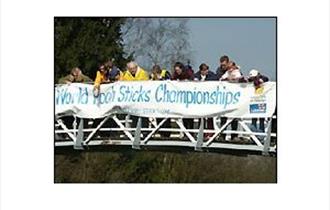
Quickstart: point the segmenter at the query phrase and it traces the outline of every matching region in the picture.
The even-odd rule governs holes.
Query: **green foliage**
[[[76,66],[80,67],[82,69],[83,73],[94,79],[99,65],[106,61],[107,59],[114,58],[117,66],[122,69],[128,60],[123,57],[123,47],[121,37],[121,25],[125,22],[125,18],[79,18],[56,17],[54,20],[55,58],[55,82],[61,77],[69,73],[72,68]]]

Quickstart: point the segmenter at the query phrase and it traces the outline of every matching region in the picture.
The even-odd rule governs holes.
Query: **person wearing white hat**
[[[262,91],[263,90],[262,85],[265,82],[269,81],[269,78],[259,73],[261,72],[257,71],[259,70],[254,69],[250,70],[248,80],[249,82],[253,82],[254,86],[255,86],[255,90],[256,94],[260,94]],[[264,118],[259,118],[260,124],[259,123],[259,128],[263,133],[265,129],[264,124]],[[257,130],[257,122],[258,118],[253,118],[252,120],[252,124]]]
[[[259,73],[259,71],[255,69],[251,69],[253,70],[250,70],[249,75],[249,77],[256,77]]]
[[[259,73],[261,72],[257,71],[259,70],[253,69],[251,71],[250,69],[248,80],[249,82],[253,82],[253,83],[256,88],[256,89],[260,88],[261,84],[263,84],[263,83],[268,81],[269,79],[269,78]]]

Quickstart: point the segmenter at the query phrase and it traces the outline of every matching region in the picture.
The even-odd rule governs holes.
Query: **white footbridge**
[[[80,118],[73,116],[69,124],[62,118],[55,119],[55,147],[73,146],[74,149],[83,150],[95,145],[111,146],[124,145],[132,147],[134,149],[140,149],[144,147],[166,147],[170,146],[192,148],[197,151],[208,151],[208,149],[221,149],[240,150],[257,151],[264,155],[275,154],[277,145],[276,131],[272,131],[272,124],[276,123],[276,115],[269,118],[265,118],[265,131],[254,129],[251,123],[251,119],[235,118],[238,122],[238,129],[235,130],[231,129],[231,123],[234,119],[229,117],[224,125],[220,123],[220,117],[207,118],[213,121],[213,129],[206,129],[204,125],[206,118],[194,119],[194,127],[191,129],[186,128],[182,118],[162,118],[160,121],[155,118],[147,118],[149,123],[142,123],[142,118],[138,118],[135,128],[131,126],[131,115],[110,115],[100,120],[96,121],[92,119]],[[166,132],[170,134],[168,137],[162,137],[159,132]],[[170,126],[164,127],[165,120],[170,120]],[[237,134],[238,138],[231,139],[231,134]],[[108,121],[112,122],[109,127]]]

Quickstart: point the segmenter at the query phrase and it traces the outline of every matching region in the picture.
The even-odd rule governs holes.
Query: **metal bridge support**
[[[80,118],[80,122],[78,128],[78,132],[76,136],[76,138],[74,142],[74,149],[80,150],[84,150],[83,143],[84,134],[83,131],[83,127],[84,121],[83,123],[83,118]],[[75,119],[75,125],[76,123],[76,117]]]
[[[141,130],[142,120],[140,116],[138,119],[138,120],[136,129],[134,134],[134,138],[132,146],[133,149],[140,149],[141,134]]]
[[[204,118],[201,118],[200,123],[199,131],[197,137],[197,141],[195,147],[195,151],[202,151],[202,148],[204,136]]]
[[[74,120],[72,124],[74,131],[73,132],[74,136],[77,136],[77,131],[76,133],[77,125],[77,118],[78,117],[74,116]]]
[[[267,136],[265,137],[264,144],[263,155],[269,155],[269,151],[271,138],[271,130],[272,118],[269,118],[269,121],[267,127]]]

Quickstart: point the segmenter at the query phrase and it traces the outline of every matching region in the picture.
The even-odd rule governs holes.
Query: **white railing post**
[[[125,118],[125,126],[126,128],[130,128],[131,126],[130,121],[129,123],[130,117],[130,115],[126,115]]]
[[[180,137],[178,138],[183,138],[184,136],[184,132],[182,131],[180,131]],[[176,121],[179,122],[181,124],[183,124],[183,120],[184,119],[180,118]]]
[[[74,120],[72,124],[74,131],[75,132],[73,132],[76,137],[77,135],[77,131],[76,133],[77,125],[77,121],[75,120],[77,120],[76,116],[72,116],[74,117]]]
[[[271,129],[272,121],[272,117],[270,117],[269,120],[267,127],[267,136],[265,137],[264,144],[263,155],[269,155],[269,150],[271,138]]]
[[[198,151],[202,151],[203,140],[204,138],[204,118],[201,118],[200,120],[200,124],[199,131],[197,137],[197,141],[195,145],[195,150]]]
[[[74,149],[80,150],[84,150],[83,143],[84,134],[83,131],[83,127],[84,121],[83,123],[83,118],[80,118],[80,122],[78,128],[78,130],[75,141],[74,142]]]
[[[138,119],[138,120],[136,129],[134,133],[134,140],[132,146],[133,149],[140,149],[141,134],[142,120],[140,116]]]

